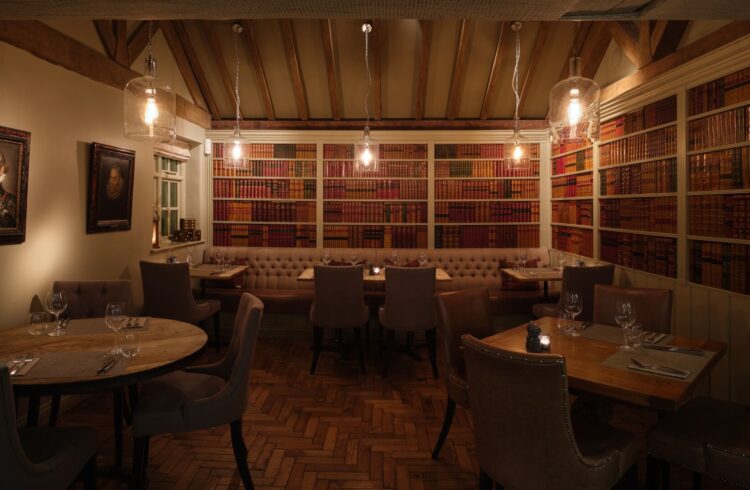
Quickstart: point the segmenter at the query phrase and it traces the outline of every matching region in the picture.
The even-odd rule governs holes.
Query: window
[[[183,214],[183,162],[178,160],[159,155],[154,155],[155,172],[154,183],[154,187],[156,199],[161,211],[160,219],[161,237],[167,237],[179,228],[179,221]]]

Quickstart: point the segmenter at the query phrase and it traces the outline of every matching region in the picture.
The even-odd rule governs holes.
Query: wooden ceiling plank
[[[514,129],[514,121],[510,119],[497,120],[461,119],[448,120],[444,119],[424,119],[420,120],[402,119],[383,119],[375,121],[370,120],[371,129],[395,130],[442,129],[450,130],[471,129]],[[240,128],[244,130],[276,129],[293,130],[344,130],[361,129],[365,123],[364,119],[320,120],[278,120],[274,121],[262,120],[246,120],[240,121]],[[523,130],[543,130],[548,128],[548,121],[539,119],[519,121],[519,128]],[[232,118],[218,121],[211,121],[212,129],[219,130],[229,130],[234,129],[235,122]]]
[[[336,62],[333,31],[333,21],[330,19],[325,19],[320,21],[325,56],[329,96],[332,118],[338,121],[341,117],[339,97],[339,83],[338,74],[336,70]]]
[[[489,115],[490,105],[494,100],[496,87],[499,80],[502,64],[502,59],[503,55],[502,50],[502,42],[505,23],[501,22],[495,51],[489,77],[487,83],[480,113],[480,119],[484,120],[488,118]]]
[[[254,68],[254,72],[256,77],[256,82],[262,98],[267,119],[272,120],[276,119],[275,111],[272,100],[269,87],[262,60],[254,34],[252,23],[248,20],[242,21],[243,29],[243,37],[245,41],[245,47],[246,55],[250,60]]]
[[[116,41],[112,22],[108,20],[94,20],[93,22],[99,37],[107,54],[110,58],[114,58]]]
[[[611,35],[621,50],[633,64],[640,69],[643,65],[640,56],[640,49],[638,39],[638,32],[635,26],[632,22],[616,21],[610,21],[608,24]]]
[[[136,27],[129,37],[127,43],[128,66],[132,65],[145,48],[147,47],[149,39],[149,21],[143,21]],[[160,22],[152,23],[152,37],[155,36],[160,26]]]
[[[300,119],[305,120],[309,119],[309,112],[306,92],[300,64],[296,47],[296,40],[291,19],[279,19],[286,58],[290,75],[293,83],[294,93],[298,114]]]
[[[190,94],[196,104],[202,106],[206,106],[206,101],[204,97],[181,42],[175,29],[175,25],[170,21],[160,21],[161,28],[174,59]]]
[[[236,103],[235,96],[235,88],[227,66],[223,51],[213,30],[212,25],[209,21],[199,21],[199,27],[212,55],[216,69],[223,86],[226,95],[231,104],[231,107],[234,109]]]
[[[420,32],[420,44],[418,64],[418,71],[416,88],[416,92],[414,96],[413,118],[417,120],[424,118],[426,98],[426,90],[428,78],[428,71],[432,37],[432,21],[428,20],[419,20]]]
[[[206,101],[209,111],[215,119],[221,119],[221,114],[206,76],[201,64],[200,60],[195,51],[185,25],[182,20],[173,21],[175,30],[199,87]]]
[[[642,20],[637,22],[638,28],[638,56],[641,67],[649,64],[652,60],[652,55],[650,29],[650,20]]]
[[[461,98],[466,74],[466,65],[474,28],[474,20],[463,19],[461,23],[457,44],[456,54],[453,69],[448,97],[447,109],[446,113],[448,119],[453,119],[457,117],[460,111]]]
[[[372,74],[373,82],[372,86],[373,98],[373,118],[377,120],[382,119],[382,43],[383,37],[382,32],[385,25],[379,21],[372,21],[371,47],[372,53]]]
[[[541,21],[539,27],[532,50],[524,79],[520,89],[519,104],[519,117],[523,117],[522,115],[528,97],[530,80],[533,80],[534,76],[539,65],[541,56],[550,27],[550,23],[546,21]]]
[[[115,20],[113,23],[113,28],[115,39],[115,45],[114,60],[124,66],[129,66],[128,60],[127,43],[127,24],[125,20]]]
[[[691,21],[657,21],[655,28],[651,35],[651,43],[653,60],[657,60],[662,58],[675,51],[679,46],[690,22]]]
[[[602,22],[596,22],[592,24],[584,45],[581,50],[581,76],[592,79],[594,78],[603,60],[612,38],[610,30],[606,24]]]

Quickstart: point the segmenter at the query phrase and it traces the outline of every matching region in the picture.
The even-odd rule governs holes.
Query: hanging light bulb
[[[506,160],[506,167],[512,171],[520,171],[529,167],[529,158],[526,151],[526,139],[521,135],[519,127],[520,123],[519,114],[520,97],[519,86],[520,46],[520,30],[522,26],[521,22],[512,22],[511,27],[515,34],[515,61],[512,82],[512,87],[515,98],[514,131],[511,140],[512,148],[512,158]]]
[[[244,143],[240,129],[240,121],[241,117],[240,108],[239,81],[239,69],[240,65],[239,61],[238,38],[243,29],[242,25],[235,23],[232,28],[234,33],[235,72],[235,88],[234,92],[235,104],[235,127],[229,154],[230,156],[229,165],[236,168],[242,166],[244,162]]]
[[[378,167],[379,155],[379,145],[370,137],[369,118],[369,110],[371,86],[372,82],[369,61],[369,35],[373,29],[371,23],[364,23],[361,28],[365,38],[365,62],[368,81],[365,99],[365,106],[366,122],[361,140],[355,144],[355,173],[363,173],[376,172]]]
[[[577,53],[577,48],[574,34],[574,51],[569,64],[569,77],[557,83],[550,92],[549,99],[549,122],[551,139],[555,143],[561,143],[585,140],[595,141],[599,139],[600,124],[599,111],[600,88],[596,82],[588,78],[581,76],[581,61]],[[574,33],[577,33],[578,24],[574,23]]]
[[[152,55],[151,21],[148,25],[149,31],[148,54],[145,60],[145,72],[143,76],[132,79],[126,85],[124,89],[124,133],[126,137],[137,139],[147,139],[159,142],[168,142],[174,140],[176,136],[176,96],[171,87],[156,77],[156,61]]]

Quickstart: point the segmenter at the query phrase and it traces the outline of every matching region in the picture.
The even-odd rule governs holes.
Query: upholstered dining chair
[[[436,357],[436,332],[437,320],[435,298],[436,267],[385,267],[385,305],[379,309],[378,315],[380,324],[387,333],[387,343],[383,361],[382,376],[387,377],[390,359],[395,348],[395,332],[404,332],[408,335],[417,331],[424,331],[426,336],[428,351],[434,378],[439,376]]]
[[[593,319],[594,323],[615,324],[614,319],[618,302],[626,301],[631,303],[638,321],[644,330],[656,332],[667,333],[671,332],[672,300],[672,291],[667,289],[637,288],[628,288],[596,284],[594,290],[594,314]]]
[[[247,452],[242,433],[242,418],[247,405],[250,371],[256,342],[262,319],[263,303],[249,293],[242,293],[231,339],[226,355],[214,364],[191,367],[181,371],[176,371],[144,383],[141,387],[133,417],[134,455],[134,471],[136,487],[144,488],[148,459],[149,437],[157,434],[200,430],[229,424],[234,455],[238,470],[245,488],[252,489],[253,485],[247,462]]]
[[[638,441],[632,434],[612,428],[594,418],[583,420],[572,419],[570,413],[565,358],[558,355],[516,353],[495,348],[469,335],[463,335],[462,340],[467,372],[469,397],[474,424],[477,455],[480,468],[480,488],[489,489],[493,483],[511,488],[610,489],[625,476],[631,481],[637,477]]]
[[[22,489],[66,489],[76,480],[79,475],[83,477],[86,490],[96,489],[96,433],[94,429],[84,428],[29,428],[17,429],[15,407],[8,368],[1,364],[0,369],[0,445],[0,471],[3,488]]]
[[[194,324],[203,324],[213,317],[214,321],[214,339],[217,352],[221,347],[220,332],[220,317],[221,303],[217,300],[203,300],[198,302],[194,299],[190,282],[189,263],[161,263],[141,261],[140,264],[143,288],[145,313],[151,316],[162,317]]]
[[[557,303],[542,303],[532,306],[532,312],[535,317],[540,318],[546,316],[557,316],[564,304],[566,293],[575,292],[579,294],[581,299],[583,308],[581,313],[575,318],[578,320],[589,321],[593,319],[594,291],[594,286],[598,284],[611,285],[614,277],[614,265],[609,264],[605,265],[576,267],[564,267],[560,299]]]
[[[750,488],[750,409],[734,403],[701,396],[690,401],[675,413],[661,419],[647,434],[647,482],[649,488],[657,488],[661,472],[662,488],[669,488],[669,464],[673,463],[693,471],[693,489],[700,488],[703,475],[745,488]]]
[[[445,414],[442,428],[432,454],[433,459],[437,459],[451,427],[456,405],[469,409],[469,399],[463,350],[461,346],[461,335],[470,334],[478,338],[484,338],[494,333],[489,292],[487,288],[476,288],[444,293],[437,295],[437,306],[439,325],[446,365],[446,376],[445,380],[448,396]]]
[[[349,266],[327,266],[315,265],[314,270],[314,301],[310,308],[309,319],[313,329],[313,355],[310,371],[310,375],[315,373],[320,354],[324,349],[323,342],[325,329],[333,329],[339,338],[343,329],[353,329],[356,347],[357,348],[361,373],[365,373],[364,351],[361,342],[361,328],[366,326],[369,320],[369,309],[364,300],[363,265]]]

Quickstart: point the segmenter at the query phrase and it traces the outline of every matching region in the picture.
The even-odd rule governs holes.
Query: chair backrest
[[[437,299],[437,307],[441,337],[445,354],[446,365],[449,373],[465,379],[465,363],[461,346],[461,335],[468,334],[478,338],[484,338],[494,333],[489,293],[487,288],[477,288],[438,294]]]
[[[315,265],[314,270],[314,307],[312,321],[316,326],[328,328],[342,328],[361,327],[364,302],[363,277],[363,266],[329,266]]]
[[[385,274],[386,279],[384,316],[381,320],[384,326],[393,330],[425,330],[434,328],[437,324],[435,293],[436,271],[435,267],[385,267]]]
[[[560,355],[520,354],[495,348],[469,335],[463,335],[462,339],[467,370],[469,390],[479,465],[492,479],[506,487],[515,488],[603,488],[597,479],[605,476],[611,483],[612,473],[618,471],[619,457],[604,458],[598,461],[594,458],[584,460],[578,448],[571,428],[565,360]]]
[[[644,330],[665,333],[671,332],[672,301],[672,291],[668,289],[634,288],[627,288],[612,286],[596,285],[594,292],[594,315],[593,320],[597,323],[615,325],[616,306],[618,302],[626,301],[632,304],[636,318]]]
[[[144,298],[144,308],[147,315],[173,319],[183,321],[192,321],[191,311],[197,307],[192,294],[190,280],[189,263],[161,263],[141,261],[140,265]]]
[[[568,292],[577,292],[580,296],[583,308],[582,312],[575,318],[578,320],[589,321],[593,319],[594,291],[594,286],[598,284],[611,285],[614,278],[614,265],[609,264],[607,265],[576,267],[565,267],[563,270],[563,278],[559,305],[563,307],[565,296]]]
[[[54,281],[52,290],[65,292],[67,297],[67,308],[62,315],[73,319],[99,317],[105,316],[106,304],[120,302],[125,304],[125,310],[127,314],[132,314],[131,285],[129,280],[115,280],[95,281]]]
[[[8,368],[4,365],[0,365],[0,419],[0,465],[0,470],[3,476],[3,480],[7,482],[16,482],[23,487],[23,482],[27,482],[28,475],[32,472],[33,465],[26,455],[20,442],[18,432],[14,400]]]

